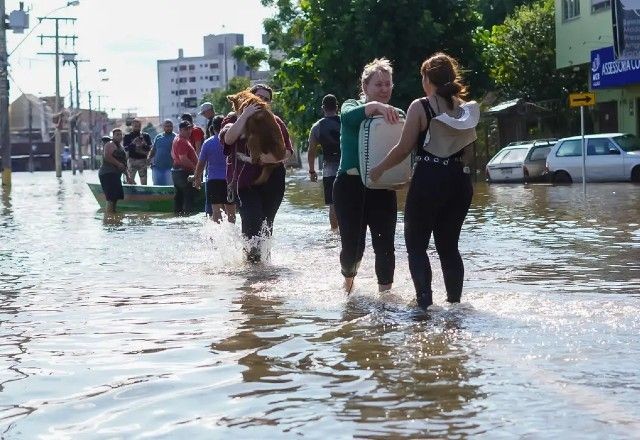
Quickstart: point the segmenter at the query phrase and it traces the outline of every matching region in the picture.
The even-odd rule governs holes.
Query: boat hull
[[[173,212],[173,207],[175,190],[175,186],[135,185],[123,184],[124,199],[117,202],[117,211],[163,212]],[[106,201],[104,193],[99,183],[87,183],[91,191],[102,209],[106,208]],[[201,189],[197,194],[194,201],[195,212],[202,212],[204,209],[204,189]]]

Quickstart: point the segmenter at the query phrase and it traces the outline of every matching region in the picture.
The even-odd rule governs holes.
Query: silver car
[[[546,158],[556,141],[555,139],[543,139],[537,140],[510,143],[496,154],[489,162],[486,167],[486,177],[488,182],[526,182],[540,180],[544,180],[545,166]]]
[[[603,134],[594,134],[585,136],[587,154],[586,159],[586,181],[629,181],[640,182],[640,139],[632,134],[616,133],[607,133]],[[547,158],[547,171],[553,182],[560,183],[578,182],[582,180],[582,140],[579,136],[560,139]]]

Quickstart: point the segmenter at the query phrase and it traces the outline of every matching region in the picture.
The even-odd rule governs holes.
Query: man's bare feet
[[[347,294],[350,294],[353,289],[355,277],[345,277],[343,284],[343,288]]]
[[[392,286],[392,284],[379,284],[379,292],[382,292],[390,290]]]

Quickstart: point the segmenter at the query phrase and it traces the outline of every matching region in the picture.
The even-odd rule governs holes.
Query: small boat
[[[174,205],[174,194],[175,190],[174,186],[139,185],[123,184],[124,195],[124,199],[117,202],[117,209],[125,211],[156,212],[173,212]],[[106,208],[106,200],[100,183],[86,183],[102,209]],[[195,212],[202,212],[204,209],[205,198],[204,193],[204,188],[201,188],[194,200],[194,206]]]

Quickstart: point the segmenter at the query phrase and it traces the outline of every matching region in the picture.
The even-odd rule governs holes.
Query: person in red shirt
[[[201,148],[205,139],[205,134],[203,130],[194,123],[192,115],[188,113],[181,114],[181,121],[188,121],[192,125],[192,129],[191,134],[189,139],[191,144],[195,150],[197,156],[199,156]]]
[[[179,125],[179,133],[172,143],[171,155],[173,160],[172,177],[175,189],[174,204],[174,212],[177,214],[188,214],[193,212],[194,198],[197,191],[188,180],[189,176],[194,174],[198,159],[194,148],[189,140],[192,133],[192,125],[187,121],[182,121]]]

